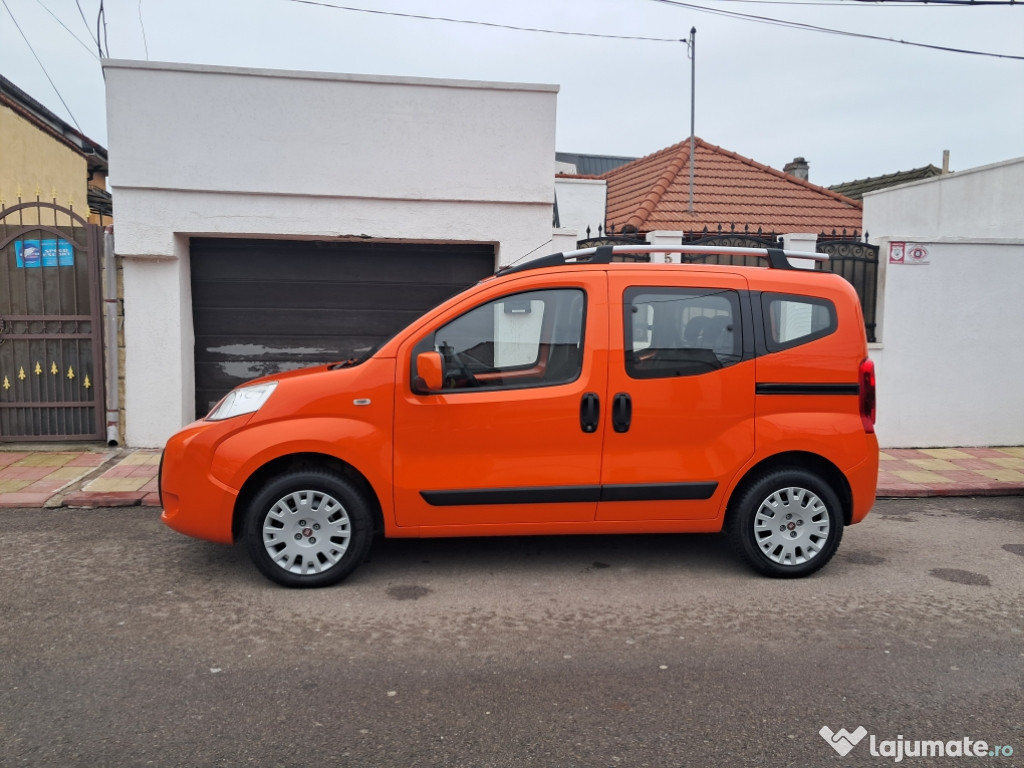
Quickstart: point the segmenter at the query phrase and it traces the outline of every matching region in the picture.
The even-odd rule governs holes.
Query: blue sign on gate
[[[30,268],[74,266],[74,247],[68,240],[54,238],[40,240],[36,239],[20,240],[15,240],[16,267],[21,268]]]

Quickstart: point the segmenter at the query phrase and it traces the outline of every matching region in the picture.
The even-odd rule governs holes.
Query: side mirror
[[[417,375],[415,379],[414,390],[419,394],[427,394],[439,391],[443,388],[444,374],[444,363],[441,353],[434,351],[420,353],[416,358]]]

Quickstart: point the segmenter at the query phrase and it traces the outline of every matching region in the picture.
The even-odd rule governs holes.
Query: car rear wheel
[[[256,567],[268,578],[284,586],[300,588],[329,586],[338,583],[353,571],[365,557],[372,538],[372,519],[369,506],[361,492],[345,478],[328,471],[314,469],[289,473],[272,480],[256,495],[249,507],[245,530],[246,546]]]
[[[811,574],[827,564],[837,549],[843,534],[842,510],[837,496],[828,483],[815,474],[802,469],[792,468],[772,471],[747,484],[730,506],[727,521],[727,532],[734,548],[740,557],[760,573],[775,577],[799,577]]]

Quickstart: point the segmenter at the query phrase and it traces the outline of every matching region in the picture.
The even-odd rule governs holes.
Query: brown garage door
[[[430,308],[494,271],[495,259],[493,245],[442,245],[194,238],[191,243],[191,273],[194,329],[197,414],[203,415],[230,389],[255,377],[360,355],[383,341]]]

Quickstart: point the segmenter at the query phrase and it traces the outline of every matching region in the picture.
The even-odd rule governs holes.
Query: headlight
[[[256,412],[267,400],[277,386],[277,382],[274,381],[255,385],[242,387],[233,390],[216,405],[206,418],[212,421],[223,420],[237,416]]]

